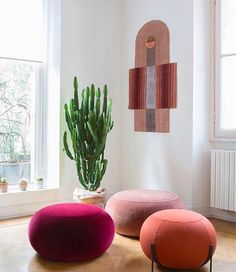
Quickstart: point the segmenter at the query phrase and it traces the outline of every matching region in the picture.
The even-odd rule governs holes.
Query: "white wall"
[[[210,55],[209,46],[210,40],[209,1],[203,0],[130,0],[62,0],[61,45],[61,94],[61,108],[71,98],[73,89],[72,82],[75,75],[79,78],[80,87],[93,83],[100,86],[107,84],[113,101],[113,116],[115,123],[114,127],[108,137],[108,142],[106,153],[109,163],[108,168],[103,180],[103,184],[110,194],[122,189],[135,188],[148,188],[175,191],[188,207],[210,215],[232,219],[236,214],[209,208],[210,182],[210,148],[217,148],[236,149],[235,143],[209,143],[209,104],[210,87],[209,83],[210,71]],[[170,134],[134,132],[133,125],[134,119],[132,110],[128,110],[128,69],[134,67],[135,39],[138,31],[146,22],[157,19],[164,21],[170,29],[170,61],[178,63],[178,105],[176,109],[172,109],[170,115]],[[1,196],[0,217],[30,214],[44,205],[54,201],[70,200],[74,189],[78,184],[75,166],[71,160],[62,152],[62,138],[60,148],[60,191],[54,190],[49,193],[43,192],[29,192],[30,205],[25,205],[25,199],[28,193],[19,193],[15,202],[15,194]],[[60,126],[61,137],[66,127],[62,110]],[[10,207],[10,202],[15,204]]]
[[[36,211],[41,207],[57,201],[62,201],[67,197],[66,192],[63,187],[58,188],[59,181],[60,147],[60,126],[59,122],[60,100],[60,52],[61,46],[60,42],[61,18],[61,0],[51,0],[46,3],[45,10],[47,17],[47,23],[45,26],[47,29],[47,35],[54,38],[49,40],[48,41],[46,36],[47,58],[47,63],[44,70],[46,76],[45,79],[45,89],[41,90],[40,85],[39,90],[40,95],[44,95],[46,91],[47,102],[39,109],[45,111],[49,116],[42,127],[40,123],[37,130],[41,131],[41,137],[46,136],[47,144],[42,145],[42,141],[38,142],[37,149],[41,150],[45,148],[46,158],[43,162],[43,166],[38,174],[43,175],[46,183],[50,181],[49,188],[37,191],[36,192],[33,188],[26,192],[21,192],[16,189],[12,188],[5,194],[0,194],[0,218],[22,216],[34,213]],[[45,168],[49,171],[46,176],[44,172]]]
[[[101,0],[97,1],[89,0],[62,0],[61,17],[61,52],[60,91],[57,84],[51,85],[49,90],[55,104],[61,98],[60,134],[61,138],[59,147],[57,138],[58,130],[51,131],[51,140],[55,139],[57,146],[52,147],[49,143],[51,165],[50,170],[50,178],[56,177],[55,173],[58,168],[58,153],[60,153],[60,188],[56,189],[27,192],[19,192],[0,195],[0,218],[20,216],[31,214],[40,208],[51,203],[65,201],[72,201],[72,193],[75,187],[80,185],[79,184],[74,163],[63,153],[62,135],[66,127],[63,110],[64,103],[69,101],[73,94],[73,79],[76,74],[79,79],[79,84],[81,88],[93,83],[99,86],[108,85],[109,94],[113,100],[113,110],[112,115],[115,122],[114,129],[109,133],[106,151],[106,156],[109,161],[106,173],[104,177],[102,185],[106,187],[110,195],[118,190],[119,178],[119,168],[120,120],[119,115],[121,75],[121,17],[121,1],[111,0]],[[54,127],[58,120],[49,120],[50,128]],[[59,74],[53,74],[55,78]],[[60,29],[59,25],[56,29]]]
[[[209,141],[210,137],[209,132],[210,116],[210,75],[210,30],[210,1],[200,0],[194,1],[193,32],[193,39],[194,43],[193,52],[194,56],[193,69],[193,134],[193,173],[192,177],[193,191],[192,208],[198,211],[208,213],[210,202],[210,156],[211,144]]]
[[[193,171],[192,188],[193,192],[192,205],[193,209],[209,216],[217,217],[228,220],[236,221],[236,213],[218,209],[210,208],[210,151],[213,149],[232,150],[236,150],[236,144],[232,142],[211,142],[210,127],[211,110],[212,98],[211,96],[212,88],[210,80],[211,76],[211,49],[211,12],[213,8],[213,1],[198,0],[194,0],[194,15],[193,19],[194,23],[193,33],[194,45],[193,51],[194,55],[193,72],[194,70],[193,79]]]
[[[211,75],[210,18],[210,1],[202,0],[123,0],[123,54],[126,58],[123,60],[121,114],[121,178],[120,183],[121,189],[134,188],[148,188],[175,191],[188,207],[209,216],[215,216],[231,220],[235,220],[236,213],[210,208],[210,150],[214,148],[221,149],[236,150],[235,143],[224,143],[210,142],[209,128],[210,120],[210,95],[211,91],[210,80]],[[133,111],[128,110],[128,69],[134,67],[135,38],[139,29],[147,22],[156,19],[164,21],[170,29],[170,62],[178,62],[178,102],[177,109],[171,110],[170,121],[170,134],[134,132],[133,127]]]
[[[61,110],[63,107],[64,103],[69,101],[73,94],[73,77],[77,75],[80,89],[93,83],[97,86],[103,87],[107,83],[109,94],[113,100],[112,116],[114,121],[114,127],[108,136],[108,141],[106,151],[106,156],[109,161],[106,173],[103,179],[102,185],[106,187],[109,193],[111,194],[118,190],[119,172],[119,150],[120,132],[119,107],[120,103],[121,51],[120,47],[121,31],[121,26],[120,22],[121,14],[121,2],[114,0],[101,0],[97,1],[89,0],[62,0],[62,39],[61,62]],[[64,153],[61,153],[61,184],[68,193],[66,194],[71,196],[75,186],[79,185],[74,162],[69,159]],[[61,116],[61,136],[66,126],[64,119],[64,114],[62,111]]]
[[[149,188],[173,191],[177,193],[187,206],[192,206],[192,161],[193,91],[193,2],[189,0],[125,0],[123,4],[123,54],[125,57],[122,62],[123,66],[122,91],[121,116],[121,151],[120,155],[121,163],[121,189],[130,188]],[[128,69],[134,67],[134,56],[135,38],[140,28],[147,22],[156,19],[164,21],[170,29],[170,62],[178,62],[178,104],[177,109],[172,109],[170,115],[170,133],[166,134],[162,133],[154,133],[134,132],[133,125],[133,111],[128,109]]]

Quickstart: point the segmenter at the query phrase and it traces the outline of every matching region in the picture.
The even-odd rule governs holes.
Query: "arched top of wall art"
[[[159,20],[153,20],[143,25],[143,26],[139,31],[136,37],[136,45],[135,52],[136,50],[135,59],[135,67],[142,67],[147,66],[147,52],[146,48],[155,48],[155,64],[158,65],[166,63],[169,63],[169,30],[167,26],[163,21]]]

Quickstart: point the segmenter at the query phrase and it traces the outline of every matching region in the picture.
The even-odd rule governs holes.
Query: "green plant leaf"
[[[107,111],[107,96],[108,90],[107,89],[107,85],[105,85],[103,91],[103,97],[104,95],[103,100],[103,113],[105,113],[106,115]]]
[[[78,82],[76,77],[74,77],[74,98],[75,110],[77,111],[79,110],[79,106],[78,91]]]
[[[63,140],[65,150],[68,156],[76,161],[77,174],[80,182],[83,187],[89,190],[96,190],[100,185],[101,180],[106,170],[108,162],[104,157],[104,153],[108,132],[112,129],[113,123],[111,118],[112,100],[108,98],[108,90],[106,84],[103,89],[103,100],[101,106],[101,92],[100,88],[95,89],[94,83],[82,91],[80,100],[78,96],[78,84],[76,76],[74,79],[74,95],[69,104],[64,106],[67,125],[70,132],[71,141],[74,154],[72,155],[67,142],[67,136],[66,132],[64,133]]]
[[[70,131],[71,133],[73,129],[73,127],[70,114],[69,113],[68,106],[66,103],[64,106],[65,116],[65,117],[67,124],[68,128]]]
[[[63,140],[64,148],[68,157],[72,160],[74,160],[74,158],[71,153],[68,146],[67,141],[67,132],[65,131],[63,136]]]

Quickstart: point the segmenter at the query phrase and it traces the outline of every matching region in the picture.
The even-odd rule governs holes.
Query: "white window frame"
[[[41,152],[33,151],[36,155],[33,160],[37,160],[37,156],[41,156],[40,160],[42,161],[41,172],[45,172],[46,188],[45,189],[31,190],[23,192],[17,191],[10,191],[6,193],[0,194],[0,219],[5,218],[20,216],[30,215],[43,206],[62,200],[65,194],[63,190],[60,186],[60,104],[60,72],[61,42],[61,0],[43,0],[45,5],[47,34],[45,45],[45,49],[46,54],[43,61],[39,66],[38,73],[42,79],[38,85],[36,81],[36,96],[44,96],[46,99],[41,99],[41,103],[37,104],[37,111],[44,112],[41,114],[42,118],[37,122],[37,130],[41,130],[41,136],[35,136],[35,144],[38,149],[45,149],[45,152]]]
[[[43,53],[42,60],[20,59],[12,58],[11,56],[7,57],[0,57],[0,59],[12,61],[19,62],[31,63],[35,65],[35,89],[34,96],[32,102],[34,111],[32,114],[32,127],[31,150],[31,180],[29,181],[32,185],[36,177],[42,177],[47,180],[47,172],[46,165],[47,153],[46,146],[47,142],[46,127],[46,122],[48,113],[47,108],[47,102],[48,98],[47,93],[47,82],[48,78],[47,74],[48,54],[49,47],[48,40],[48,32],[49,32],[47,15],[48,11],[47,0],[42,0],[43,10],[43,26],[44,36]],[[16,185],[9,185],[9,191],[15,191],[17,187]]]
[[[220,126],[221,102],[221,65],[220,58],[222,57],[220,48],[221,44],[221,24],[220,20],[221,14],[221,0],[211,0],[211,95],[212,99],[211,104],[211,113],[210,136],[210,140],[215,141],[232,142],[236,142],[236,130],[232,130],[222,129]]]
[[[34,77],[35,75],[35,92],[32,101],[34,111],[32,114],[33,118],[32,119],[32,128],[31,151],[30,161],[31,165],[31,180],[29,180],[30,185],[33,183],[35,178],[40,176],[44,177],[46,173],[46,167],[45,163],[46,159],[46,148],[45,150],[46,143],[46,136],[44,127],[47,113],[45,106],[47,103],[47,96],[45,92],[45,81],[44,76],[45,72],[44,71],[46,67],[44,61],[37,61],[25,59],[19,59],[8,57],[1,57],[0,55],[0,60],[4,60],[9,61],[25,63],[31,63],[35,66],[34,68],[35,72]],[[16,184],[12,185],[10,183],[9,187],[9,191],[13,190],[13,191],[17,188]]]

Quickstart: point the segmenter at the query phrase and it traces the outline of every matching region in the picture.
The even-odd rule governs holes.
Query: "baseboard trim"
[[[205,206],[206,207],[192,207],[188,208],[203,215],[206,217],[210,218],[214,218],[223,220],[227,221],[234,222],[236,223],[236,212],[230,211],[214,208],[209,207]]]
[[[33,215],[34,213],[43,207],[57,203],[66,202],[72,202],[71,200],[65,199],[57,199],[59,200],[51,201],[44,201],[35,203],[25,204],[10,206],[6,208],[7,207],[0,207],[0,220],[22,217],[29,216]]]
[[[227,221],[233,222],[236,223],[236,212],[230,211],[214,208],[210,208],[210,213],[213,218],[221,219]]]

